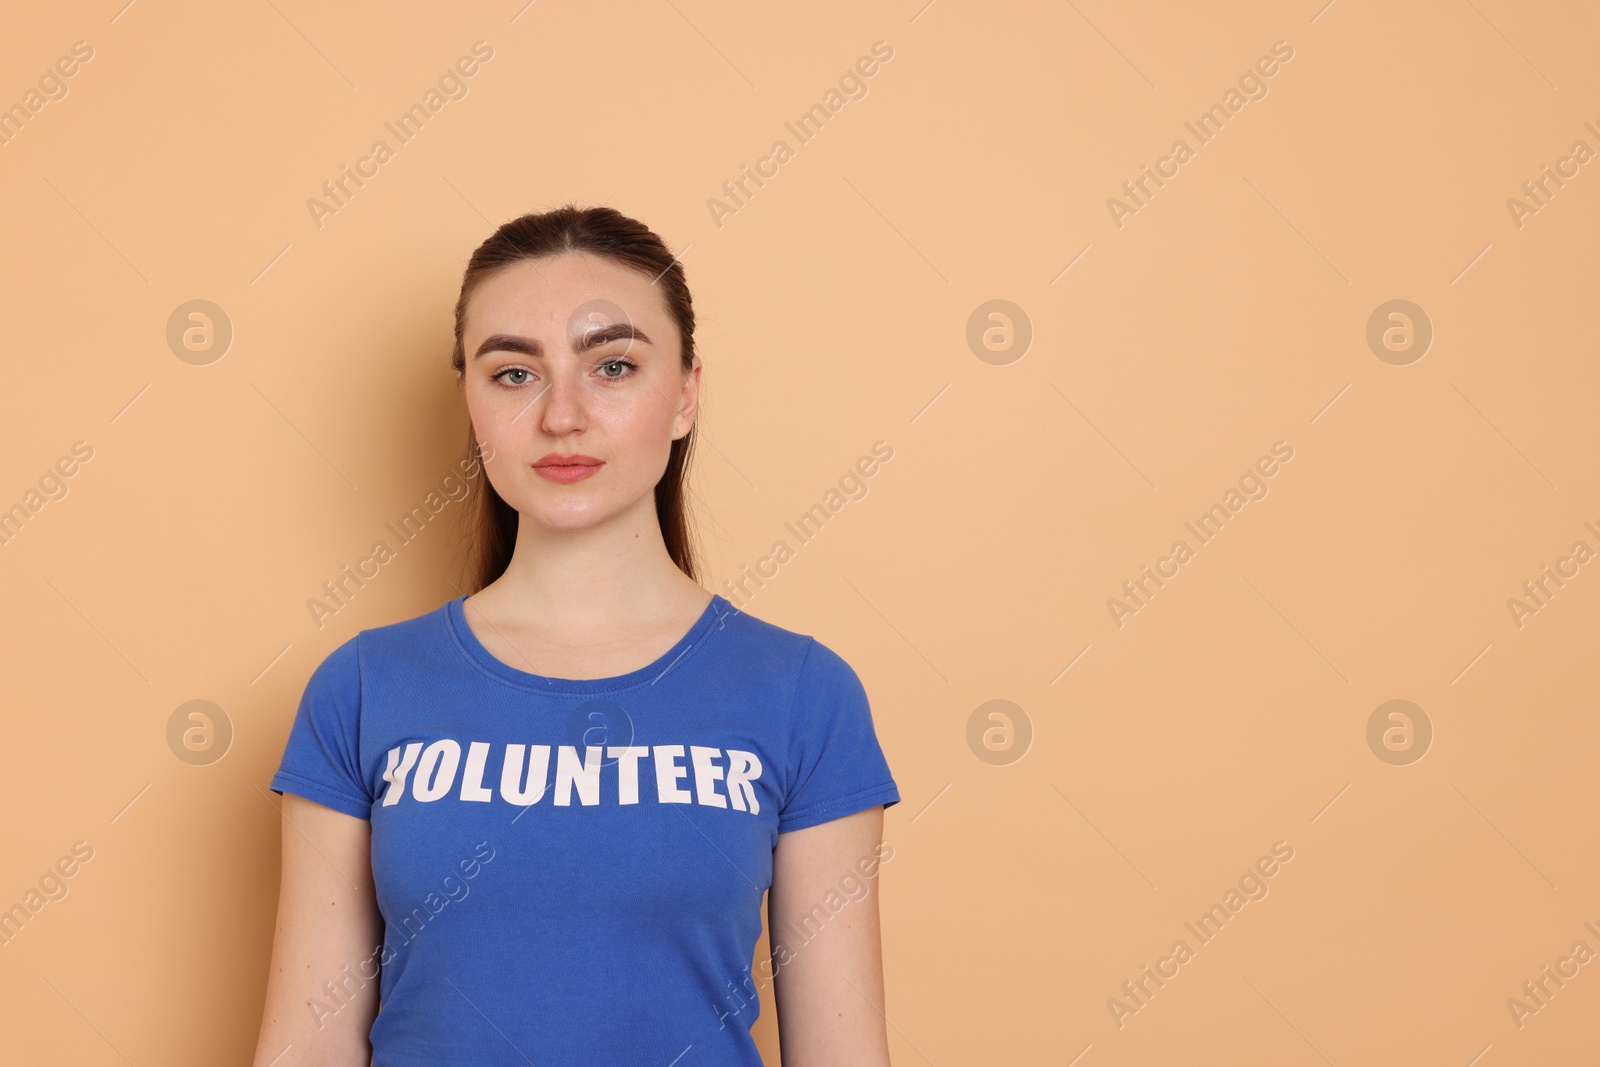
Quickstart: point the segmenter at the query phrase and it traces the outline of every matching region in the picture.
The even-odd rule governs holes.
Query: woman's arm
[[[261,1030],[253,1064],[257,1067],[368,1067],[371,1057],[369,1032],[377,1013],[382,926],[371,878],[370,823],[288,792],[283,795],[282,874],[277,924]]]
[[[768,900],[769,943],[773,952],[775,998],[783,1067],[888,1067],[890,1060],[886,1029],[877,882],[884,809],[880,806],[814,826],[781,834],[774,855],[773,879]]]

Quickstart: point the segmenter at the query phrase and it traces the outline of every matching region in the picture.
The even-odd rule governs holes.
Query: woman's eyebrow
[[[590,330],[582,336],[580,350],[591,349],[621,339],[653,344],[649,337],[636,326],[630,323],[616,323]],[[478,347],[473,356],[474,360],[491,351],[503,351],[519,353],[534,358],[544,355],[542,344],[536,340],[508,334],[495,334],[485,339]]]
[[[624,339],[646,343],[652,343],[647,335],[631,322],[622,322],[607,325],[591,330],[583,335],[580,349],[587,349],[597,347],[615,340]]]
[[[495,334],[485,339],[473,354],[474,360],[491,351],[503,351],[516,352],[532,357],[542,356],[542,347],[539,342],[518,336],[506,334]]]

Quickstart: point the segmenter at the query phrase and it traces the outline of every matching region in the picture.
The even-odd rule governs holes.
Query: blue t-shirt
[[[371,822],[372,873],[386,934],[381,956],[332,978],[350,992],[376,972],[382,1007],[370,1032],[376,1067],[603,1064],[756,1067],[762,1062],[749,1030],[760,1008],[755,993],[770,967],[751,972],[778,835],[901,799],[877,739],[864,687],[848,663],[816,640],[755,619],[716,594],[689,632],[653,664],[624,675],[595,681],[547,678],[514,668],[489,654],[466,623],[460,597],[414,619],[362,631],[330,653],[309,679],[272,786]]]

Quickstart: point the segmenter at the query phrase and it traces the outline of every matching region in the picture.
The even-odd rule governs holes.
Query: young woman
[[[468,592],[419,617],[362,631],[329,654],[309,680],[271,788],[284,796],[280,907],[256,1066],[604,1065],[702,1067],[761,1064],[749,1029],[770,984],[785,1067],[886,1067],[888,1060],[876,885],[885,808],[899,801],[858,675],[823,643],[751,617],[697,583],[684,493],[702,373],[684,270],[653,231],[611,209],[568,207],[507,222],[471,256],[456,307],[453,361],[471,421],[465,475],[477,524]],[[772,959],[751,969],[766,891]]]

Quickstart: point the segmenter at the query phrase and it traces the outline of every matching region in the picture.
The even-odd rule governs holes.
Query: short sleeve
[[[275,793],[294,793],[358,818],[370,819],[373,798],[364,782],[359,759],[359,720],[361,691],[358,637],[353,637],[330,653],[308,679],[278,770],[269,786]]]
[[[803,659],[790,716],[789,774],[785,802],[779,814],[779,833],[821,824],[877,805],[887,807],[899,802],[899,794],[876,734],[866,693],[855,671],[831,649],[811,638]]]

